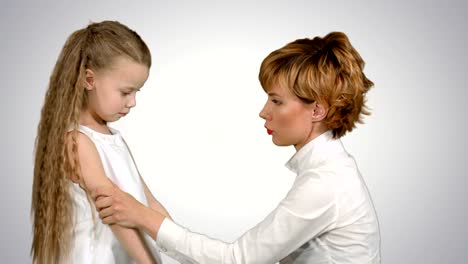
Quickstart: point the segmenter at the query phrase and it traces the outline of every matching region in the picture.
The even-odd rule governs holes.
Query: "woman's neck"
[[[295,145],[294,146],[296,150],[296,152],[298,151],[304,146],[311,141],[324,133],[329,130],[327,126],[321,122],[317,123],[313,126],[308,136],[304,142],[299,143]]]

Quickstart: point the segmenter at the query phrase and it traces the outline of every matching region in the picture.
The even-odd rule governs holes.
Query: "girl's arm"
[[[92,198],[95,202],[96,207],[99,212],[99,216],[104,224],[117,224],[128,227],[136,227],[142,230],[156,240],[160,226],[167,217],[158,211],[150,208],[142,204],[129,194],[123,191],[114,185],[115,186],[105,186],[94,189],[91,193]]]
[[[141,176],[140,177],[144,187],[144,192],[148,202],[149,207],[154,210],[165,216],[172,220],[172,218],[163,205],[158,201],[155,198],[147,186],[145,182]]]
[[[145,182],[138,169],[137,167],[137,171],[139,175],[144,188],[144,193],[146,198],[148,202],[148,206],[152,209],[155,210],[166,217],[167,217],[172,220],[171,216],[169,214],[162,204],[157,201],[147,186]],[[128,145],[125,140],[124,140],[131,157],[135,164],[136,164],[134,157]]]
[[[78,155],[81,171],[81,178],[79,181],[81,187],[90,195],[90,191],[98,187],[113,186],[113,184],[106,175],[97,150],[93,142],[85,135],[79,132],[77,137]],[[110,227],[113,232],[132,258],[139,263],[156,263],[156,262],[142,239],[141,235],[138,230],[117,225],[110,225]],[[68,146],[71,146],[71,135],[70,133],[67,140]]]

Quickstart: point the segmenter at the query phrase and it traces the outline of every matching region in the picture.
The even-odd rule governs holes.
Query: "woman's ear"
[[[85,89],[88,90],[88,91],[93,89],[95,84],[95,74],[92,70],[88,69],[86,69],[85,74]]]
[[[319,104],[316,100],[313,104],[311,111],[312,117],[312,121],[317,122],[319,122],[323,120],[327,116],[328,110],[325,106],[320,103]]]

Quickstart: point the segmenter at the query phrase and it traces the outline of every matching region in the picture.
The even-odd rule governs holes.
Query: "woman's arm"
[[[193,232],[176,224],[157,212],[148,208],[141,204],[128,194],[115,187],[107,187],[95,189],[92,193],[93,198],[105,196],[95,203],[103,222],[108,224],[115,223],[139,227],[149,234],[155,239],[160,247],[167,250],[166,254],[177,259],[182,258],[201,263],[274,263],[285,257],[308,241],[334,227],[337,215],[334,193],[328,185],[313,175],[305,176],[295,182],[292,188],[274,211],[269,214],[266,218],[244,234],[233,243],[228,243]]]
[[[81,178],[79,181],[80,186],[89,194],[90,191],[98,187],[113,186],[113,184],[106,175],[100,159],[99,154],[93,142],[85,135],[79,132],[77,138],[79,163],[81,170]],[[143,241],[141,236],[138,230],[115,225],[110,225],[110,227],[113,232],[132,258],[139,263],[156,263],[156,262]],[[71,135],[70,133],[67,139],[68,146],[71,146]]]

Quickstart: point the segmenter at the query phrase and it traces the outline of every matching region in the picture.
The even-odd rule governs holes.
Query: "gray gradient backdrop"
[[[28,263],[31,238],[30,209],[34,139],[48,79],[61,47],[71,32],[87,25],[89,21],[119,20],[140,33],[152,51],[154,63],[149,80],[138,96],[138,105],[130,116],[112,125],[122,131],[129,142],[143,176],[154,193],[167,207],[176,221],[194,230],[228,241],[233,240],[264,217],[286,193],[294,177],[283,165],[293,153],[293,148],[279,148],[270,143],[258,114],[266,98],[257,80],[258,66],[268,53],[294,39],[326,34],[331,31],[345,31],[367,64],[365,71],[376,84],[367,97],[373,114],[356,130],[342,139],[348,151],[355,156],[375,202],[381,225],[383,263],[414,264],[466,263],[468,258],[467,199],[465,192],[467,185],[467,87],[468,5],[466,1],[292,1],[120,1],[2,1],[0,10],[1,56],[1,171],[3,183],[1,192],[0,263]],[[175,263],[167,257],[167,263]]]

